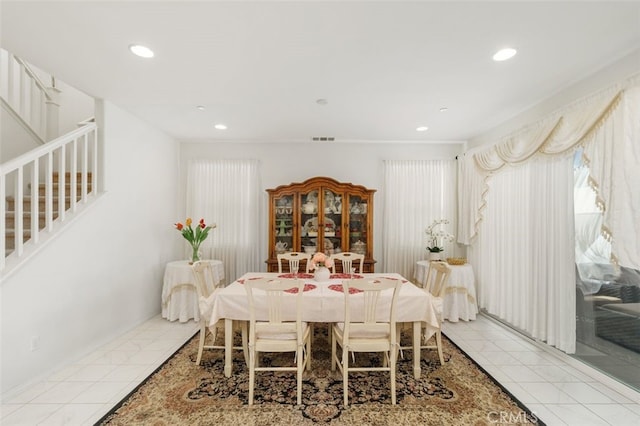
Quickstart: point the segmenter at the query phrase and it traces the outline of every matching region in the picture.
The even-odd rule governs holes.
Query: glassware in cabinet
[[[368,206],[367,199],[360,196],[353,195],[349,197],[349,230],[348,251],[365,255],[367,254],[368,228]]]
[[[301,234],[301,249],[306,253],[314,254],[317,250],[317,246],[319,233],[319,218],[318,220],[319,203],[318,190],[313,190],[301,193],[299,202],[300,206],[299,213],[300,217],[299,222],[301,225],[300,236]]]
[[[322,206],[322,217],[321,221],[323,248],[323,252],[329,256],[342,251],[342,233],[343,219],[342,200],[344,196],[342,193],[336,192],[330,189],[323,189]]]
[[[295,251],[294,236],[294,223],[293,216],[294,210],[293,195],[289,195],[274,199],[273,213],[274,221],[272,224],[275,240],[273,248],[275,255],[291,251]]]

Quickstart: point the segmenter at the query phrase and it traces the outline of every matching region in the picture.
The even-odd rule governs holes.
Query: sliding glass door
[[[611,263],[611,245],[602,229],[602,212],[598,205],[597,195],[592,186],[588,166],[583,163],[581,152],[577,152],[574,163],[575,186],[574,191],[575,221],[576,294],[576,336],[577,340],[575,357],[597,369],[634,388],[640,390],[640,271],[624,266],[618,266]]]

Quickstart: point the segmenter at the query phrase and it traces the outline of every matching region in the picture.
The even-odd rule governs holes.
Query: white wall
[[[94,98],[56,78],[55,83],[55,87],[59,91],[57,100],[59,105],[58,112],[58,117],[59,135],[63,135],[77,128],[77,124],[82,121],[94,116],[95,112]],[[40,80],[44,83],[46,87],[51,87],[51,75],[32,64],[29,64]]]
[[[264,190],[294,182],[300,182],[315,176],[327,176],[342,182],[348,182],[365,186],[370,189],[375,189],[374,200],[374,259],[378,261],[378,266],[382,262],[381,251],[384,189],[383,160],[413,160],[452,159],[463,151],[464,143],[340,143],[336,142],[258,143],[229,142],[223,143],[182,143],[181,145],[182,159],[182,184],[186,186],[186,174],[188,162],[192,159],[256,159],[260,161],[262,185]],[[263,212],[265,225],[268,219],[268,212]],[[268,256],[267,247],[263,247],[263,257]],[[268,240],[267,230],[265,226],[264,242]],[[187,215],[183,210],[180,217]],[[210,218],[209,221],[215,222],[215,218]],[[419,234],[423,230],[416,230]]]
[[[94,116],[95,114],[94,98],[93,98],[61,81],[56,80],[56,88],[60,90],[58,102],[60,106],[58,111],[59,115],[59,135],[63,135],[77,128],[79,122],[85,120]]]
[[[0,106],[0,164],[17,157],[22,154],[41,145],[38,141],[6,110],[4,106]]]
[[[503,137],[526,126],[534,123],[578,100],[593,94],[640,72],[640,48],[621,58],[612,58],[612,62],[603,66],[601,70],[579,79],[573,84],[559,91],[556,95],[544,100],[518,115],[494,128],[474,137],[469,140],[469,148],[474,148],[479,146],[495,144]]]
[[[2,344],[1,353],[2,372],[1,379],[2,392],[45,376],[47,372],[79,358],[103,344],[160,312],[162,279],[165,264],[176,257],[178,240],[172,225],[176,221],[179,167],[179,146],[177,142],[109,103],[104,108],[104,145],[106,172],[106,193],[71,226],[35,255],[28,263],[5,280],[0,287]],[[40,349],[29,351],[32,336],[39,336]]]

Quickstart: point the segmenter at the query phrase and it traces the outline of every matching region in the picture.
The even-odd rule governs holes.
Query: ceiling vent
[[[317,137],[312,137],[312,140],[315,141],[335,141],[335,137],[319,136],[315,136]]]

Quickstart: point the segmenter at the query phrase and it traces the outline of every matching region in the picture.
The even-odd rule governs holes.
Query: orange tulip
[[[179,222],[175,224],[176,228],[189,243],[193,249],[192,259],[194,262],[200,258],[197,253],[200,246],[206,239],[210,230],[216,227],[217,225],[207,226],[203,217],[200,219],[194,230],[191,226],[193,222],[191,218],[187,218],[184,225]]]

